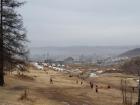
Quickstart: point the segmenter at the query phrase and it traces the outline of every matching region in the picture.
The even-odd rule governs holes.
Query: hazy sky
[[[26,0],[27,2],[24,7],[21,8],[21,12],[23,16],[24,20],[24,24],[28,32],[28,38],[31,42],[30,45],[33,46],[62,46],[85,45],[91,46],[104,45],[140,45],[140,0]]]

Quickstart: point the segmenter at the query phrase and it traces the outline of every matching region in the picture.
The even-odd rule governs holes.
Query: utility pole
[[[0,86],[3,86],[4,84],[4,59],[3,55],[4,57],[3,52],[3,0],[0,1],[1,5],[0,3],[1,7],[0,5],[1,11],[0,12],[1,16],[0,17],[1,17],[0,22],[1,22],[0,27]]]

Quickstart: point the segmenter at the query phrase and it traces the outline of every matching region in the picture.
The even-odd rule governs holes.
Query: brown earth
[[[122,105],[122,97],[121,92],[119,88],[120,86],[120,81],[122,77],[123,79],[122,75],[118,74],[113,75],[108,77],[103,77],[94,79],[94,80],[99,87],[99,93],[95,93],[95,87],[94,89],[90,89],[88,81],[87,83],[85,80],[83,85],[79,84],[76,84],[76,80],[80,81],[79,82],[83,81],[75,77],[71,77],[71,79],[68,75],[61,73],[60,73],[47,69],[47,72],[44,71],[30,70],[30,72],[24,74],[28,77],[28,76],[34,79],[27,80],[29,79],[19,79],[15,78],[15,76],[7,75],[6,78],[6,84],[5,86],[0,88],[0,105]],[[28,98],[24,100],[19,100],[22,95],[23,95],[25,90],[27,91],[27,96]],[[133,102],[136,102],[137,98],[137,94],[133,92]],[[53,80],[53,84],[50,84],[50,76]],[[107,89],[107,84],[111,85],[111,89]],[[133,85],[137,84],[133,81],[131,81]]]

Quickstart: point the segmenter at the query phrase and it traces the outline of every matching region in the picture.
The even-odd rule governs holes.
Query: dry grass
[[[23,75],[15,75],[15,78],[18,79],[28,81],[34,81],[35,80],[34,77],[32,77],[27,75],[21,74]]]
[[[95,93],[95,87],[92,91],[89,86],[88,82],[85,81],[83,85],[79,84],[76,84],[76,82],[77,78],[75,77],[70,78],[66,75],[49,70],[47,70],[48,74],[44,71],[36,71],[31,69],[30,72],[24,74],[28,77],[34,78],[34,81],[15,78],[13,77],[15,76],[6,76],[6,86],[2,88],[0,88],[0,105],[121,105],[122,101],[121,91],[117,88],[115,88],[120,86],[120,80],[123,76],[119,74],[114,74],[113,73],[111,77],[106,77],[96,78],[95,80],[99,86],[99,93]],[[25,96],[24,92],[27,88],[28,89],[28,93],[27,98],[23,97]],[[49,81],[50,77],[52,77],[54,82],[54,84],[50,84]],[[112,85],[111,89],[107,89],[107,84],[111,84]],[[134,98],[133,102],[137,101],[136,100],[136,95],[135,93],[133,94]],[[20,98],[25,98],[22,100],[17,100]],[[134,84],[136,83],[132,81],[130,81]],[[79,78],[79,82],[81,81]]]

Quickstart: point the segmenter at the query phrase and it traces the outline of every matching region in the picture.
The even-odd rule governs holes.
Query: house
[[[39,70],[43,70],[44,68],[44,67],[40,65],[36,62],[32,62],[31,64],[37,69]]]
[[[90,73],[89,77],[96,77],[98,76],[94,73]]]

